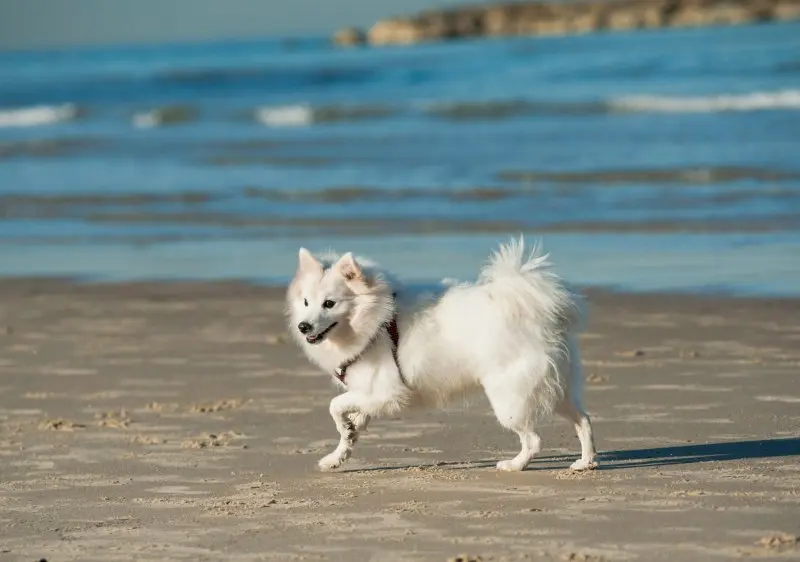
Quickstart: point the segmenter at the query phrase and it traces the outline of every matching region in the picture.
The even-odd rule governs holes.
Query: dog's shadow
[[[599,455],[599,461],[603,463],[601,467],[607,469],[668,466],[672,465],[691,464],[714,461],[732,461],[754,459],[783,457],[800,455],[800,438],[787,438],[739,441],[658,447],[645,449],[623,450],[605,452]]]
[[[781,438],[775,439],[739,441],[657,447],[653,448],[606,451],[598,454],[599,470],[627,469],[701,463],[715,461],[728,461],[795,456],[800,456],[800,438]],[[479,461],[463,462],[439,462],[428,465],[415,465],[409,464],[390,466],[346,469],[340,472],[358,473],[378,471],[434,469],[443,467],[453,470],[469,470],[491,468],[495,467],[497,460],[484,459]],[[560,455],[544,456],[539,457],[527,467],[526,471],[566,468],[576,457]]]

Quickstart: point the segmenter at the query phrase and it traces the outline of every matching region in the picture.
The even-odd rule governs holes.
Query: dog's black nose
[[[307,322],[301,322],[297,325],[299,330],[302,334],[306,334],[312,330],[312,325]]]

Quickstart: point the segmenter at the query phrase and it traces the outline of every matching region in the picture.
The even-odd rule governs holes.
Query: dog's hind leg
[[[501,425],[516,432],[520,439],[521,451],[512,459],[499,461],[496,469],[504,471],[522,471],[527,465],[541,449],[541,439],[534,429],[535,416],[534,407],[526,392],[519,392],[513,385],[505,386],[501,384],[485,384],[484,389],[496,416]]]
[[[515,430],[519,437],[521,445],[521,450],[514,458],[497,462],[497,469],[503,471],[522,471],[527,465],[541,449],[541,440],[537,433],[531,430]]]
[[[576,471],[589,470],[597,467],[595,446],[591,421],[581,405],[581,393],[583,382],[583,375],[579,349],[576,341],[571,337],[568,341],[569,355],[569,362],[572,378],[563,400],[556,406],[555,411],[573,424],[581,445],[581,458],[573,463],[570,468]]]
[[[556,407],[556,412],[561,415],[573,424],[581,445],[581,458],[574,462],[570,467],[573,470],[578,471],[594,469],[598,466],[595,460],[596,452],[590,417],[576,404],[571,399],[567,398]]]

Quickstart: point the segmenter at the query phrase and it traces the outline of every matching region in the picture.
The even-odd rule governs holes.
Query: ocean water
[[[404,47],[340,50],[323,39],[281,40],[0,53],[0,276],[69,276],[89,280],[164,279],[242,279],[283,284],[294,272],[297,248],[350,250],[375,258],[409,280],[427,282],[446,277],[471,278],[497,243],[519,234],[542,240],[559,270],[573,283],[637,291],[702,291],[735,294],[800,294],[800,23],[546,38],[491,39]]]

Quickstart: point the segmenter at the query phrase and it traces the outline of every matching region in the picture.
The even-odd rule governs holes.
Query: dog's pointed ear
[[[336,265],[337,269],[347,281],[351,281],[362,278],[362,269],[355,259],[351,252],[348,252],[340,258]]]
[[[305,247],[300,247],[298,255],[298,271],[303,272],[322,270],[322,265]]]

